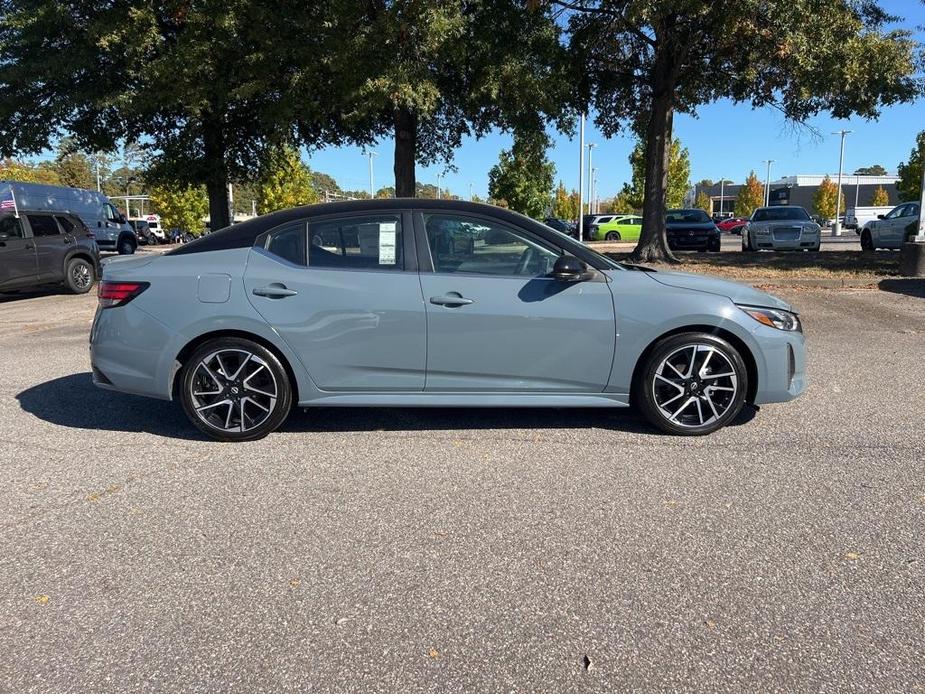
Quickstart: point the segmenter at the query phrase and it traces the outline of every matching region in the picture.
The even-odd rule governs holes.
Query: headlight
[[[769,228],[765,227],[761,227],[752,229],[751,230],[753,233],[762,235],[766,235],[770,232]]]
[[[803,233],[820,233],[820,226],[813,224],[808,224],[803,227]]]
[[[759,307],[743,306],[738,307],[759,322],[770,327],[786,331],[802,332],[802,326],[798,316],[794,313],[784,310]]]

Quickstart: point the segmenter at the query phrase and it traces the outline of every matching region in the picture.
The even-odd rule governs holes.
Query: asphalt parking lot
[[[294,413],[282,431],[256,443],[225,445],[202,440],[174,404],[95,390],[90,382],[87,335],[95,298],[45,295],[0,302],[0,337],[5,369],[0,402],[0,587],[0,691],[362,691],[867,690],[907,692],[922,689],[925,646],[925,367],[922,360],[925,300],[912,295],[865,290],[780,292],[801,309],[809,339],[809,388],[802,400],[770,407],[706,439],[658,436],[631,413],[606,411],[318,410]]]

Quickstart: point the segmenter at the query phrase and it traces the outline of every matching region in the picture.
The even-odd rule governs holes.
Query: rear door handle
[[[281,284],[272,284],[267,286],[255,288],[251,291],[254,295],[272,298],[281,298],[298,295],[298,292],[287,288]]]
[[[465,298],[459,295],[451,295],[437,296],[429,298],[430,303],[438,305],[453,307],[467,305],[475,303],[472,299]]]

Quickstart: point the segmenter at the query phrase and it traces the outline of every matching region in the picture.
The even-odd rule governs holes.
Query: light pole
[[[925,167],[923,167],[922,185],[920,195],[920,210],[918,224],[917,234],[914,238],[916,243],[925,243]],[[925,161],[925,144],[924,142],[920,150],[920,161]]]
[[[598,189],[598,168],[594,167],[592,170],[590,202],[592,213],[599,214]]]
[[[857,213],[857,209],[859,201],[859,175],[855,173],[856,179],[856,185],[855,208],[855,217]]]
[[[724,217],[724,178],[721,178],[721,184],[720,207],[720,218]]]
[[[437,189],[436,196],[437,194],[437,199],[441,199],[441,189],[440,182],[443,175],[438,173],[436,177],[437,181]]]
[[[579,156],[578,183],[579,200],[578,213],[578,241],[583,242],[583,221],[584,213],[583,194],[584,190],[583,185],[584,153],[585,125],[585,115],[582,111],[580,119]]]
[[[473,196],[473,183],[470,181],[468,185],[469,193],[468,199],[471,203]]]
[[[593,203],[593,168],[592,164],[593,156],[593,150],[597,145],[594,143],[587,143],[588,153],[588,210],[589,214],[594,214]]]
[[[374,180],[373,157],[378,156],[378,153],[369,150],[365,153],[368,158],[369,162],[369,183],[370,199],[374,198],[375,194],[374,187]]]
[[[765,185],[765,207],[769,206],[770,184],[770,178],[771,164],[777,160],[763,160],[762,164],[763,163],[767,163],[767,171]]]
[[[832,133],[834,135],[840,135],[841,139],[840,146],[840,153],[836,201],[836,207],[833,231],[834,236],[841,236],[841,224],[839,218],[842,193],[842,180],[845,136],[853,131],[843,129]]]

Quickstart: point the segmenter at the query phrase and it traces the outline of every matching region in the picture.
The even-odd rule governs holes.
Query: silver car
[[[805,209],[798,206],[771,206],[756,209],[742,231],[742,251],[775,250],[800,250],[819,251],[821,242],[821,226],[813,221]]]
[[[210,235],[161,256],[110,259],[104,266],[98,309],[91,331],[92,379],[100,387],[157,398],[179,400],[192,423],[208,436],[227,441],[257,439],[280,427],[294,406],[547,407],[625,407],[634,402],[653,425],[670,434],[708,434],[733,420],[745,405],[789,401],[804,391],[804,337],[798,315],[786,302],[747,286],[705,277],[622,265],[531,219],[496,207],[448,200],[394,199],[316,205],[273,213]]]

